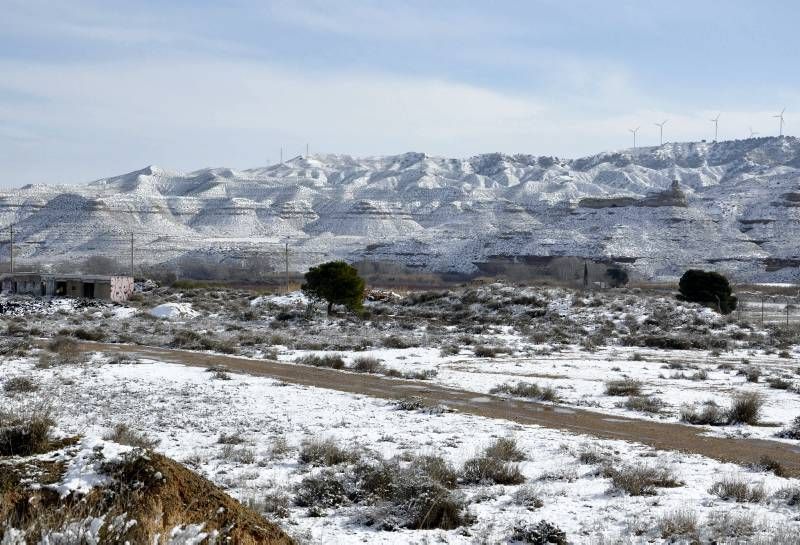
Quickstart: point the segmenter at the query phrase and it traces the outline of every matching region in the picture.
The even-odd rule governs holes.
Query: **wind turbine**
[[[715,124],[715,135],[714,142],[716,142],[718,138],[718,122],[721,115],[722,114],[718,114],[715,118],[709,120]]]
[[[753,127],[749,127],[750,134],[749,138],[753,138],[759,134],[760,133],[755,131],[751,128]]]
[[[628,129],[633,135],[633,148],[635,151],[636,147],[636,135],[640,127],[636,127],[635,129]]]
[[[663,129],[664,125],[668,122],[668,119],[660,123],[655,123],[654,125],[659,127],[660,131],[660,146],[663,145]]]
[[[783,129],[784,119],[783,115],[786,109],[785,107],[781,112],[781,113],[772,117],[777,118],[779,118],[780,128],[779,132],[779,136],[783,137]]]

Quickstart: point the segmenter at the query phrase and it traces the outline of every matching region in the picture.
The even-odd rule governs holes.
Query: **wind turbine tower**
[[[663,145],[663,129],[664,125],[669,121],[667,120],[662,121],[664,122],[659,123],[655,123],[655,126],[658,126],[660,130],[660,146]]]
[[[640,127],[638,127],[634,129],[629,129],[629,133],[630,131],[633,135],[633,148],[635,151],[636,147],[636,135]]]
[[[781,137],[783,136],[784,114],[784,113],[786,109],[785,107],[781,112],[781,113],[772,117],[777,118],[779,119],[779,136]]]
[[[749,127],[749,129],[750,133],[749,138],[753,138],[759,134],[759,132],[753,130],[752,127]]]
[[[722,114],[718,114],[715,118],[709,120],[715,124],[715,133],[714,142],[716,142],[718,138],[718,122],[721,115]]]

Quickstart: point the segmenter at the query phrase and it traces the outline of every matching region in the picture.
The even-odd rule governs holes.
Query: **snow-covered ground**
[[[498,354],[494,357],[477,357],[467,348],[457,355],[441,355],[439,349],[422,347],[398,349],[386,348],[358,351],[325,351],[287,350],[279,353],[279,361],[292,362],[310,354],[338,354],[349,363],[363,357],[374,357],[388,367],[409,372],[432,370],[437,372],[430,380],[436,383],[464,390],[487,393],[497,386],[525,382],[555,389],[562,405],[585,407],[611,414],[662,421],[679,421],[681,409],[686,406],[699,406],[711,400],[724,407],[739,393],[756,392],[764,401],[760,425],[708,426],[709,434],[771,438],[779,428],[800,415],[800,354],[795,350],[790,358],[744,350],[716,354],[706,350],[668,350],[634,347],[601,347],[590,352],[575,346],[561,347],[554,351],[550,346],[527,346],[522,340],[510,337],[507,344],[520,346],[522,352],[543,351],[537,355]],[[624,404],[629,396],[607,395],[605,386],[609,381],[631,379],[641,383],[641,395],[658,399],[663,405],[658,414],[627,409]],[[786,389],[773,388],[764,377],[782,377],[791,385]],[[760,369],[759,382],[749,382],[747,376],[738,372],[744,368]]]
[[[324,517],[310,517],[306,508],[290,506],[290,516],[278,522],[288,531],[307,543],[462,543],[507,543],[512,526],[522,521],[548,520],[567,532],[570,543],[661,542],[660,518],[680,510],[692,512],[702,528],[733,520],[755,524],[757,537],[769,528],[797,532],[797,509],[772,494],[800,482],[692,455],[656,451],[634,443],[598,440],[585,436],[449,412],[403,411],[390,402],[319,389],[284,384],[269,379],[231,374],[229,380],[220,380],[204,370],[150,361],[127,364],[106,364],[101,356],[87,363],[39,369],[32,359],[8,359],[0,365],[0,381],[25,374],[39,385],[38,394],[19,395],[0,392],[4,408],[44,400],[51,405],[62,432],[100,436],[121,421],[160,441],[157,450],[190,465],[243,501],[256,500],[284,488],[291,497],[292,489],[305,475],[318,471],[298,462],[298,446],[306,439],[334,438],[344,446],[357,446],[385,457],[438,453],[457,466],[499,437],[514,437],[527,457],[519,466],[527,481],[525,485],[464,485],[459,487],[477,521],[458,530],[380,531],[362,525],[357,506],[347,506],[329,510]],[[672,470],[683,486],[658,489],[656,496],[632,496],[610,490],[610,482],[595,465],[580,463],[576,455],[591,449],[610,457],[617,468],[639,463]],[[739,503],[723,500],[708,491],[714,482],[724,476],[737,476],[750,483],[763,485],[767,494],[761,502]],[[519,500],[521,488],[541,498],[543,505],[530,512]],[[241,445],[220,444],[220,437],[241,437]]]

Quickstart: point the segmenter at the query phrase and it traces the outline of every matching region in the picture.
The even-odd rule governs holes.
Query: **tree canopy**
[[[301,287],[302,292],[313,299],[326,301],[328,313],[332,312],[334,305],[342,305],[354,312],[361,312],[363,303],[365,284],[364,280],[360,277],[356,268],[342,261],[332,261],[310,268],[305,275],[305,282]]]
[[[692,269],[685,272],[679,283],[679,292],[678,299],[683,301],[696,302],[717,310],[723,314],[729,314],[737,308],[737,298],[732,295],[732,290],[726,277],[719,273]]]

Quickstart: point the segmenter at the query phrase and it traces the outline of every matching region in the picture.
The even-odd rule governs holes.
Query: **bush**
[[[47,346],[47,349],[51,352],[58,355],[60,360],[65,363],[74,363],[79,360],[80,352],[77,341],[71,338],[62,336],[57,336],[50,341]]]
[[[137,431],[131,428],[125,423],[120,423],[115,425],[111,432],[103,437],[104,439],[124,445],[145,449],[153,449],[159,442],[159,440],[150,438],[145,434]]]
[[[376,506],[368,512],[367,524],[386,530],[394,530],[399,528],[420,529],[450,529],[458,527],[466,521],[464,499],[447,490],[456,486],[456,475],[451,466],[439,456],[424,456],[411,459],[405,468],[395,461],[362,462],[356,465],[352,474],[352,482],[347,485],[351,488],[350,500],[363,501]]]
[[[4,391],[8,393],[30,393],[38,390],[39,388],[38,384],[29,378],[22,376],[18,376],[5,381],[3,385]]]
[[[493,444],[486,448],[485,453],[486,456],[509,462],[519,462],[525,460],[526,456],[518,447],[515,439],[511,438],[498,438]]]
[[[318,367],[324,367],[339,370],[343,369],[345,367],[345,363],[341,356],[337,354],[327,354],[322,356],[316,355],[309,355],[296,359],[296,363]]]
[[[754,503],[760,503],[765,499],[766,493],[763,484],[759,483],[752,486],[742,478],[733,476],[728,476],[714,482],[708,493],[713,494],[725,500],[732,499],[739,503],[743,503],[747,502]]]
[[[567,545],[568,543],[565,532],[553,524],[543,520],[536,523],[530,524],[522,523],[514,526],[510,539],[519,542],[526,544],[541,545],[551,544],[558,545]]]
[[[727,278],[718,273],[692,269],[682,275],[679,284],[679,300],[699,303],[705,306],[716,309],[723,314],[729,314],[737,308],[737,299],[733,294]]]
[[[47,409],[36,408],[25,414],[21,414],[0,412],[0,456],[27,456],[49,451],[50,447],[49,434],[54,422]]]
[[[354,360],[353,363],[349,369],[355,372],[375,374],[384,372],[383,366],[379,361],[379,360],[373,357],[359,357]]]
[[[312,440],[304,441],[301,446],[299,458],[302,463],[320,466],[333,466],[341,464],[348,464],[357,462],[360,458],[360,453],[354,449],[345,449],[341,447],[332,439],[325,439],[323,440]]]
[[[311,512],[316,514],[318,509],[322,509],[340,506],[348,502],[348,498],[343,477],[328,468],[319,473],[305,477],[295,488],[296,493],[295,502],[297,506],[310,508]]]
[[[658,520],[658,527],[662,538],[674,540],[677,538],[696,538],[697,534],[697,516],[693,511],[686,509],[677,509],[661,516]]]
[[[756,393],[746,392],[737,395],[734,399],[728,412],[728,422],[732,424],[742,423],[745,424],[757,424],[759,420],[763,404],[763,400],[761,396]]]
[[[682,486],[681,482],[677,480],[669,468],[656,468],[641,464],[631,465],[617,469],[609,466],[604,469],[603,474],[611,479],[613,488],[624,491],[633,496],[641,496],[654,495],[657,488],[668,488]]]
[[[776,433],[776,436],[780,438],[800,440],[800,416],[797,416],[788,427],[783,429]]]
[[[79,328],[71,332],[73,336],[79,339],[87,341],[93,341],[97,342],[105,340],[107,338],[106,333],[98,329],[96,329],[91,331],[87,329],[83,328]]]
[[[664,407],[664,402],[654,396],[629,396],[624,405],[625,408],[637,411],[656,414],[661,412]]]
[[[544,387],[540,387],[534,383],[520,382],[514,385],[507,383],[495,387],[490,390],[491,395],[500,393],[518,397],[522,397],[544,401],[556,402],[560,399],[554,388],[548,386]]]
[[[606,382],[606,394],[612,396],[639,396],[641,393],[641,382],[631,379],[626,378],[621,380],[614,380]]]
[[[704,404],[702,410],[698,412],[696,408],[689,406],[682,406],[680,416],[681,421],[695,425],[725,425],[728,421],[728,415],[715,403],[711,401]]]
[[[289,517],[290,497],[282,490],[266,492],[261,499],[250,499],[247,503],[248,507],[260,513],[281,519]]]
[[[514,485],[523,483],[525,479],[518,467],[517,464],[505,461],[501,459],[484,455],[467,460],[462,469],[461,475],[463,483],[474,484],[489,483],[493,484]]]
[[[540,491],[538,487],[527,485],[522,485],[513,493],[513,499],[515,504],[522,506],[531,511],[532,511],[541,507],[545,504],[541,498]]]

